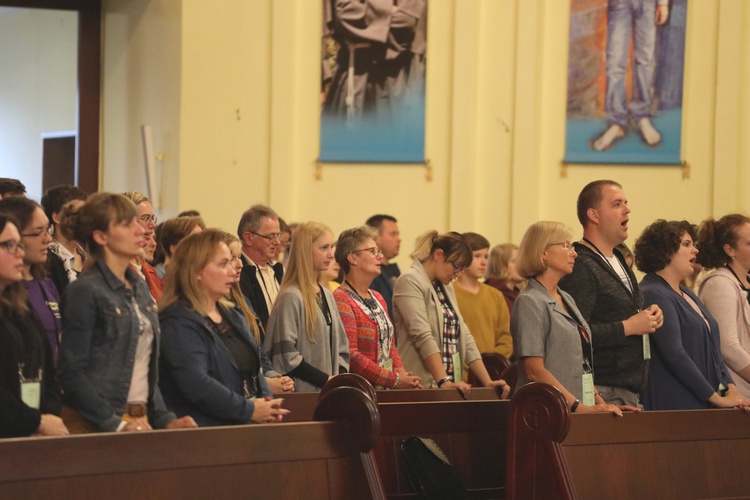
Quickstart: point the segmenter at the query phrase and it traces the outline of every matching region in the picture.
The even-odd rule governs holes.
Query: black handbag
[[[466,490],[461,480],[443,452],[433,440],[413,436],[401,442],[401,452],[406,466],[407,476],[412,487],[419,498],[427,500],[462,500],[467,498]]]

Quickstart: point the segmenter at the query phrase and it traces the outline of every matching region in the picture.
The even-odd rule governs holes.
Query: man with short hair
[[[578,255],[572,273],[561,280],[560,287],[572,295],[581,313],[591,328],[595,352],[594,369],[596,388],[607,403],[640,407],[639,393],[647,377],[650,354],[649,335],[663,324],[662,310],[654,304],[642,311],[643,300],[634,275],[621,254],[615,247],[627,239],[630,208],[621,185],[611,180],[600,180],[589,183],[579,194],[577,205],[578,218],[583,227],[584,238],[573,245]]]
[[[272,308],[278,294],[283,276],[283,266],[280,262],[272,265],[275,253],[276,246],[281,245],[279,217],[275,211],[267,206],[259,204],[253,206],[244,212],[238,225],[238,230],[237,234],[241,242],[243,255],[243,266],[240,277],[240,285],[242,293],[246,296],[253,310],[265,329]]]
[[[26,197],[26,188],[22,182],[16,179],[10,178],[0,178],[0,199],[7,197]]]
[[[381,273],[373,282],[370,287],[378,292],[382,295],[386,302],[391,319],[393,319],[393,308],[392,304],[394,284],[396,280],[400,275],[400,270],[397,263],[391,263],[390,260],[396,257],[399,253],[401,240],[397,221],[393,216],[382,214],[371,216],[366,222],[367,225],[378,230],[375,242],[378,247],[383,254],[381,264]]]

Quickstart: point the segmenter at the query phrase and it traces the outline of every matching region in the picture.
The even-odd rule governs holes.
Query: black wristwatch
[[[581,402],[579,399],[575,399],[575,400],[571,407],[571,413],[575,413],[577,409]]]
[[[445,376],[447,377],[444,377],[437,382],[437,387],[440,388],[444,383],[452,381],[451,377],[449,376]]]

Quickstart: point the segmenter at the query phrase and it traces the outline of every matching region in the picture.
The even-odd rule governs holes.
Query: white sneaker
[[[592,148],[597,151],[604,151],[608,149],[613,145],[615,141],[621,138],[625,135],[623,128],[618,125],[614,124],[607,128],[605,132],[592,142]]]
[[[651,146],[655,146],[659,144],[661,140],[661,136],[659,132],[654,128],[649,118],[645,117],[639,120],[638,125],[641,132],[643,138],[647,145]]]

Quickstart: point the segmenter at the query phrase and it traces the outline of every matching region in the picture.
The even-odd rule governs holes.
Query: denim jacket
[[[149,367],[149,389],[148,412],[149,423],[155,428],[162,428],[175,419],[175,415],[167,410],[157,385],[160,330],[156,305],[145,282],[130,267],[126,271],[126,278],[133,288],[127,288],[102,260],[98,260],[76,280],[66,287],[62,299],[63,332],[59,360],[59,377],[64,393],[64,402],[79,411],[81,415],[101,431],[115,431],[122,421],[121,416],[125,413],[140,330],[137,315],[132,304],[133,297],[144,315],[148,317],[154,329],[154,342]]]

